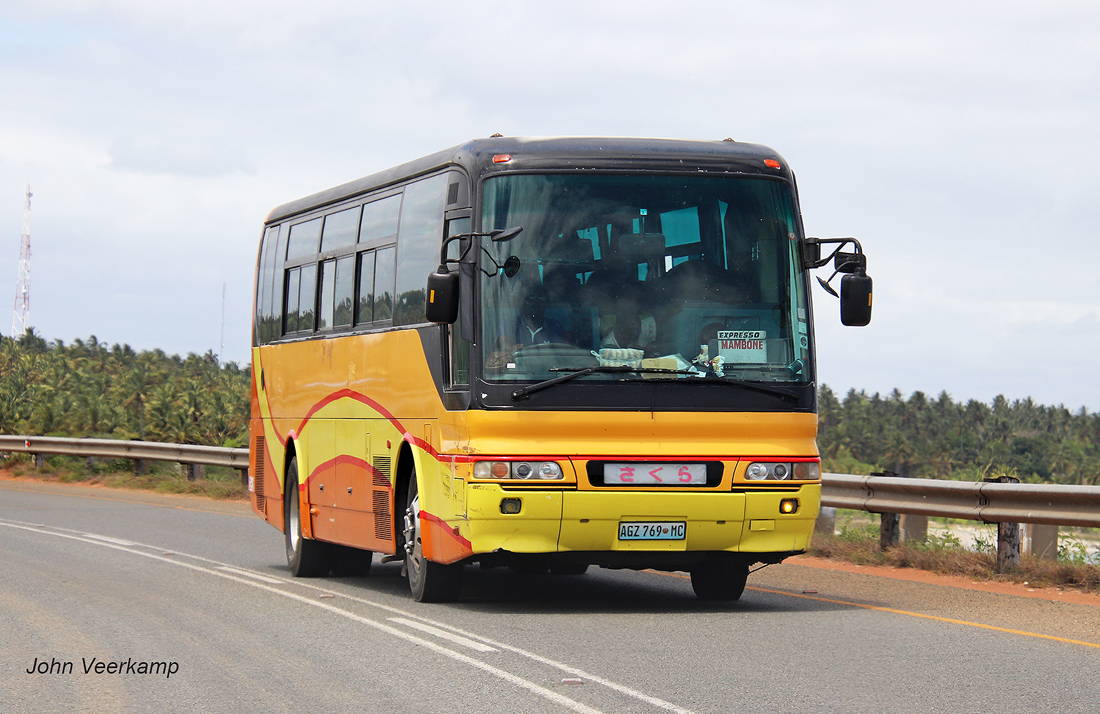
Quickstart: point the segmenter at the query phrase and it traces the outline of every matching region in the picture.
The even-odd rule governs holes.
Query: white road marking
[[[494,652],[499,651],[495,648],[490,646],[439,628],[420,622],[403,618],[386,618],[391,622],[399,623],[426,633],[431,634],[454,643],[482,652]]]
[[[92,538],[82,533],[75,535],[30,527],[16,523],[0,521],[0,525],[16,529],[89,543],[122,551],[223,578],[312,606],[379,630],[483,671],[579,714],[606,714],[600,710],[564,696],[554,691],[482,661],[378,621],[370,619],[342,609],[334,605],[318,601],[283,589],[279,589],[226,571],[183,562],[100,539]],[[132,543],[129,545],[138,546],[143,544]],[[199,558],[208,562],[216,562],[203,558]]]
[[[627,696],[676,714],[695,714],[693,711],[664,700],[589,673],[564,663],[503,643],[492,640],[447,624],[432,620],[396,607],[344,593],[340,598],[382,610],[443,629],[519,655],[556,669],[589,682],[601,685]],[[206,572],[250,585],[254,584],[229,575],[139,551],[128,551],[169,563]],[[277,583],[327,593],[328,589],[312,584],[305,580],[293,578],[278,578]],[[254,577],[258,575],[219,561],[195,555],[172,553],[179,556],[210,564],[216,567],[224,566]],[[79,531],[53,526],[51,531],[37,531],[59,536],[83,540],[56,531],[66,531],[80,536],[87,535]],[[256,587],[316,605],[316,602],[263,586]],[[4,525],[34,532],[25,522],[0,522]],[[394,630],[400,637],[413,641],[427,642],[410,635]],[[35,524],[40,529],[46,527]]]
[[[122,546],[136,546],[137,544],[133,542],[102,535],[90,533],[81,533],[81,535],[101,541]]]
[[[259,581],[270,584],[275,584],[279,585],[284,584],[284,581],[258,574],[230,566],[217,566],[217,569],[239,575],[252,578]]]

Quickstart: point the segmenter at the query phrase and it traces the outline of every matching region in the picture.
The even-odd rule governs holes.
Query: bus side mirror
[[[842,276],[840,293],[841,321],[844,326],[864,326],[870,323],[872,304],[872,279],[861,271],[857,273],[847,274]]]
[[[427,320],[434,323],[449,324],[455,323],[458,317],[459,301],[459,272],[439,272],[446,269],[442,265],[440,270],[429,275],[427,281],[427,300],[425,312]]]

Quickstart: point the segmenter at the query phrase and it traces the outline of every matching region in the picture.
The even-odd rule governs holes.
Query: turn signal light
[[[816,462],[787,462],[783,463],[763,462],[756,462],[749,464],[745,474],[745,478],[752,481],[771,480],[818,480],[820,476],[820,464]]]
[[[552,480],[561,480],[564,476],[562,469],[558,463],[550,461],[479,461],[474,463],[473,472],[474,478],[483,479]]]
[[[779,509],[781,514],[792,514],[797,513],[799,506],[799,499],[784,499],[780,501]]]

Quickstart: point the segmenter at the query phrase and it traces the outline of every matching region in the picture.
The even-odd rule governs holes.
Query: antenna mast
[[[23,335],[30,326],[29,299],[30,277],[30,259],[31,255],[30,240],[30,215],[32,194],[28,183],[26,188],[24,213],[21,238],[20,259],[17,274],[16,290],[11,337],[16,340]]]

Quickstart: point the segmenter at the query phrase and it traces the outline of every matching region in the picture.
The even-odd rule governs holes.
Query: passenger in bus
[[[600,348],[621,348],[644,349],[656,340],[656,320],[647,305],[645,284],[637,281],[636,268],[624,260],[618,259],[595,271],[586,283],[582,295],[582,302],[595,308],[598,313],[600,326]]]
[[[656,340],[656,322],[654,316],[635,301],[625,298],[615,302],[609,311],[601,315],[601,348],[629,348],[646,350],[649,345]]]

